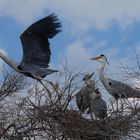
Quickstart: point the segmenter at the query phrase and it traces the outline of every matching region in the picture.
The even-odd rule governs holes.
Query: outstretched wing
[[[54,37],[57,33],[61,31],[60,29],[61,25],[57,18],[58,17],[53,14],[50,15],[34,23],[30,26],[21,34],[20,38],[22,43],[23,49],[23,57],[20,66],[23,67],[27,64],[31,64],[39,66],[45,68],[47,68],[50,60],[51,51],[50,50],[50,42],[49,44],[48,38],[50,38]]]

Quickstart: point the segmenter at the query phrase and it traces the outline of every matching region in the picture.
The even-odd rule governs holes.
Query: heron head
[[[89,60],[95,60],[100,62],[101,63],[106,63],[106,61],[109,65],[109,63],[105,55],[103,54],[99,55],[101,56],[94,57]]]
[[[95,87],[95,81],[91,79],[94,74],[94,72],[91,74],[87,74],[84,76],[83,81],[84,81],[86,86]]]
[[[94,74],[94,72],[90,74],[86,74],[83,79],[84,81],[91,80],[91,79]]]

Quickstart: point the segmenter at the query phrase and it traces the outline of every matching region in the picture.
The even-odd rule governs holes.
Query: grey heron
[[[118,81],[108,78],[106,78],[106,76],[104,74],[104,69],[106,65],[106,63],[108,63],[106,56],[102,54],[102,55],[95,57],[91,58],[91,60],[96,60],[100,62],[99,73],[99,77],[105,88],[117,101],[120,98],[140,98],[140,91],[134,89],[130,86],[122,82]]]
[[[102,99],[101,94],[98,88],[94,91],[96,92],[93,92],[91,101],[90,108],[91,113],[94,113],[95,117],[101,119],[105,119],[103,118],[107,117],[107,107],[106,102]]]
[[[80,90],[76,95],[76,102],[77,106],[82,113],[85,113],[83,112],[87,109],[89,109],[88,111],[90,111],[90,106],[91,99],[90,94],[92,94],[92,93],[95,89],[95,83],[92,79],[91,81],[91,78],[94,73],[90,74],[90,75],[88,74],[87,73],[83,79],[85,83],[85,86],[81,89]]]
[[[58,70],[48,69],[50,60],[51,53],[50,46],[48,39],[52,38],[58,33],[62,30],[60,30],[61,25],[57,18],[57,16],[53,14],[50,15],[36,22],[31,25],[21,34],[20,38],[22,43],[23,51],[23,56],[21,61],[19,65],[14,61],[10,59],[6,56],[0,52],[0,58],[2,59],[17,72],[22,73],[27,76],[36,79],[41,82],[41,79],[42,81],[44,77],[54,72],[58,72],[56,71]]]
[[[94,82],[91,78],[94,73],[90,74],[92,75],[86,74],[85,77],[83,79],[85,83],[85,85],[76,95],[76,102],[79,109],[83,114],[85,110],[88,109],[88,114],[91,113],[91,117],[92,117],[92,113],[94,113],[96,118],[103,119],[107,116],[107,108],[106,103],[101,97],[101,95],[98,88],[95,88],[95,80]]]

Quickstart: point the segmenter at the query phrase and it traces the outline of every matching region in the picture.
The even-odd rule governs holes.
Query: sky
[[[81,69],[86,72],[97,71],[98,64],[89,60],[91,57],[96,56],[101,54],[105,54],[110,64],[107,68],[107,74],[114,74],[120,73],[121,64],[132,67],[136,65],[136,60],[135,53],[140,54],[140,0],[37,0],[0,0],[0,50],[9,57],[19,63],[20,63],[22,56],[22,46],[19,37],[22,32],[30,25],[34,22],[54,12],[58,17],[62,25],[62,32],[57,35],[52,39],[50,41],[52,54],[51,58],[50,67],[56,69],[61,69],[61,64],[67,60],[70,69]],[[1,69],[3,63],[0,61]],[[117,74],[117,78],[119,77]]]

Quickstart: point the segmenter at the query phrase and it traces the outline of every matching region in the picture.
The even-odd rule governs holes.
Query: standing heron
[[[22,43],[23,51],[23,56],[21,61],[19,65],[14,61],[10,59],[6,56],[0,52],[0,58],[2,59],[10,66],[16,71],[25,75],[29,77],[31,77],[41,82],[42,84],[41,80],[48,75],[54,72],[58,72],[57,70],[49,69],[48,70],[50,59],[51,53],[50,48],[50,44],[48,40],[48,39],[52,38],[58,33],[62,30],[60,30],[61,25],[57,18],[57,16],[53,14],[50,15],[36,22],[31,25],[21,34],[20,38]]]
[[[95,85],[95,80],[94,82],[91,78],[94,73],[90,74],[92,75],[86,74],[85,76],[83,80],[84,80],[85,84],[85,85],[76,95],[76,102],[79,109],[83,114],[85,110],[88,109],[88,114],[91,113],[91,116],[93,119],[92,114],[93,112],[95,116],[95,117],[100,119],[104,119],[107,115],[107,108],[106,103],[101,97],[101,95],[98,88],[96,90]]]
[[[98,88],[94,91],[96,92],[93,92],[91,101],[90,108],[91,113],[94,113],[95,117],[101,119],[105,119],[103,118],[107,117],[107,106],[105,101],[101,98],[101,94]]]
[[[106,65],[106,63],[108,63],[106,56],[102,54],[102,55],[95,57],[91,58],[91,60],[96,60],[100,62],[99,73],[99,77],[105,88],[117,101],[120,98],[140,98],[140,91],[134,89],[128,85],[119,81],[114,80],[109,78],[106,78],[104,74],[104,69]]]
[[[84,113],[84,112],[87,108],[89,113],[90,113],[90,108],[91,98],[90,93],[91,95],[93,91],[94,93],[95,87],[95,82],[92,80],[91,79],[94,73],[90,74],[90,75],[88,74],[87,73],[83,79],[85,83],[85,86],[81,89],[80,90],[76,95],[76,102],[77,106],[82,113]]]

